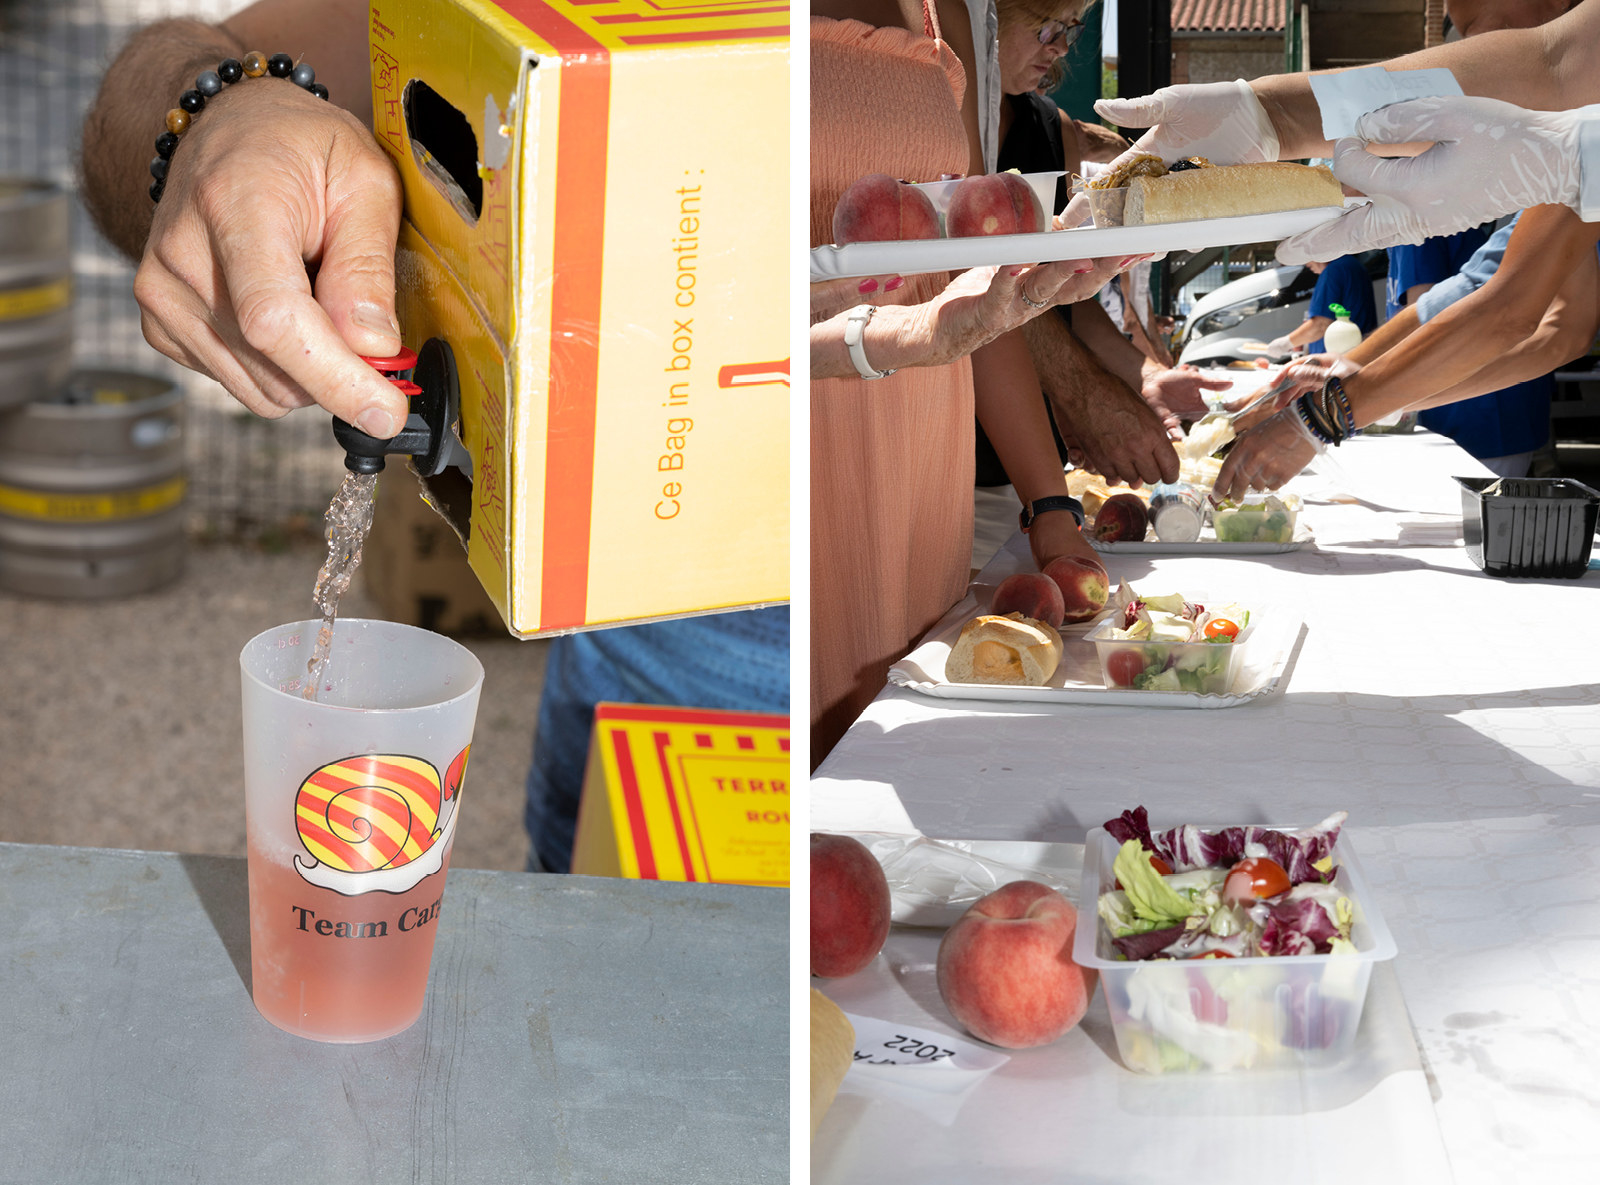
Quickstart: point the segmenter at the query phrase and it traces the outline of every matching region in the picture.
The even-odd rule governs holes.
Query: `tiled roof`
[[[1171,28],[1175,31],[1229,31],[1262,32],[1282,30],[1284,26],[1284,0],[1171,0]]]

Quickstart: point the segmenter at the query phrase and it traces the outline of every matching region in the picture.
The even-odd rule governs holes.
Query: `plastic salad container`
[[[1287,543],[1292,541],[1300,508],[1300,500],[1292,495],[1285,499],[1255,497],[1240,503],[1225,502],[1212,509],[1212,522],[1218,542],[1264,543]]]
[[[1103,619],[1084,637],[1095,644],[1105,687],[1114,690],[1142,690],[1211,695],[1227,695],[1239,669],[1244,651],[1256,631],[1256,617],[1253,612],[1250,620],[1231,642],[1181,642],[1117,639],[1108,635],[1121,624],[1114,614]]]
[[[1100,895],[1115,886],[1112,864],[1120,845],[1104,828],[1094,828],[1087,836],[1078,908],[1080,918],[1095,922],[1077,927],[1072,954],[1075,963],[1099,972],[1121,1060],[1130,1070],[1152,1074],[1331,1067],[1346,1059],[1352,1051],[1374,963],[1395,957],[1396,948],[1347,839],[1341,835],[1331,852],[1337,871],[1333,884],[1346,892],[1354,911],[1350,934],[1355,953],[1237,958],[1125,961],[1120,958],[1096,909]]]

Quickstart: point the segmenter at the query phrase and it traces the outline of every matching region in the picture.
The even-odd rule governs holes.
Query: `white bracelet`
[[[863,341],[866,326],[877,311],[877,306],[864,304],[855,307],[848,313],[844,333],[844,338],[851,361],[861,378],[868,380],[882,379],[894,373],[894,369],[879,371],[873,368],[866,358]]]

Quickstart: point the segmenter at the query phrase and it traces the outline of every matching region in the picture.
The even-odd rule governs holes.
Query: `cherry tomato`
[[[1208,640],[1220,637],[1235,638],[1239,632],[1239,626],[1231,620],[1219,618],[1215,618],[1208,622],[1204,628],[1204,635]]]
[[[1277,896],[1291,889],[1289,877],[1280,864],[1268,857],[1244,858],[1234,865],[1225,878],[1222,895],[1225,901],[1232,903],[1244,903]]]
[[[1133,687],[1136,678],[1145,670],[1145,661],[1142,651],[1132,648],[1119,648],[1110,655],[1106,663],[1107,674],[1114,685],[1121,687]]]

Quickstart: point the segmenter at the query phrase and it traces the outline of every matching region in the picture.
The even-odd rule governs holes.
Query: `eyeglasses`
[[[1039,28],[1038,41],[1041,46],[1057,46],[1064,52],[1071,48],[1080,35],[1084,27],[1084,21],[1074,19],[1070,24],[1057,20],[1048,21]]]

